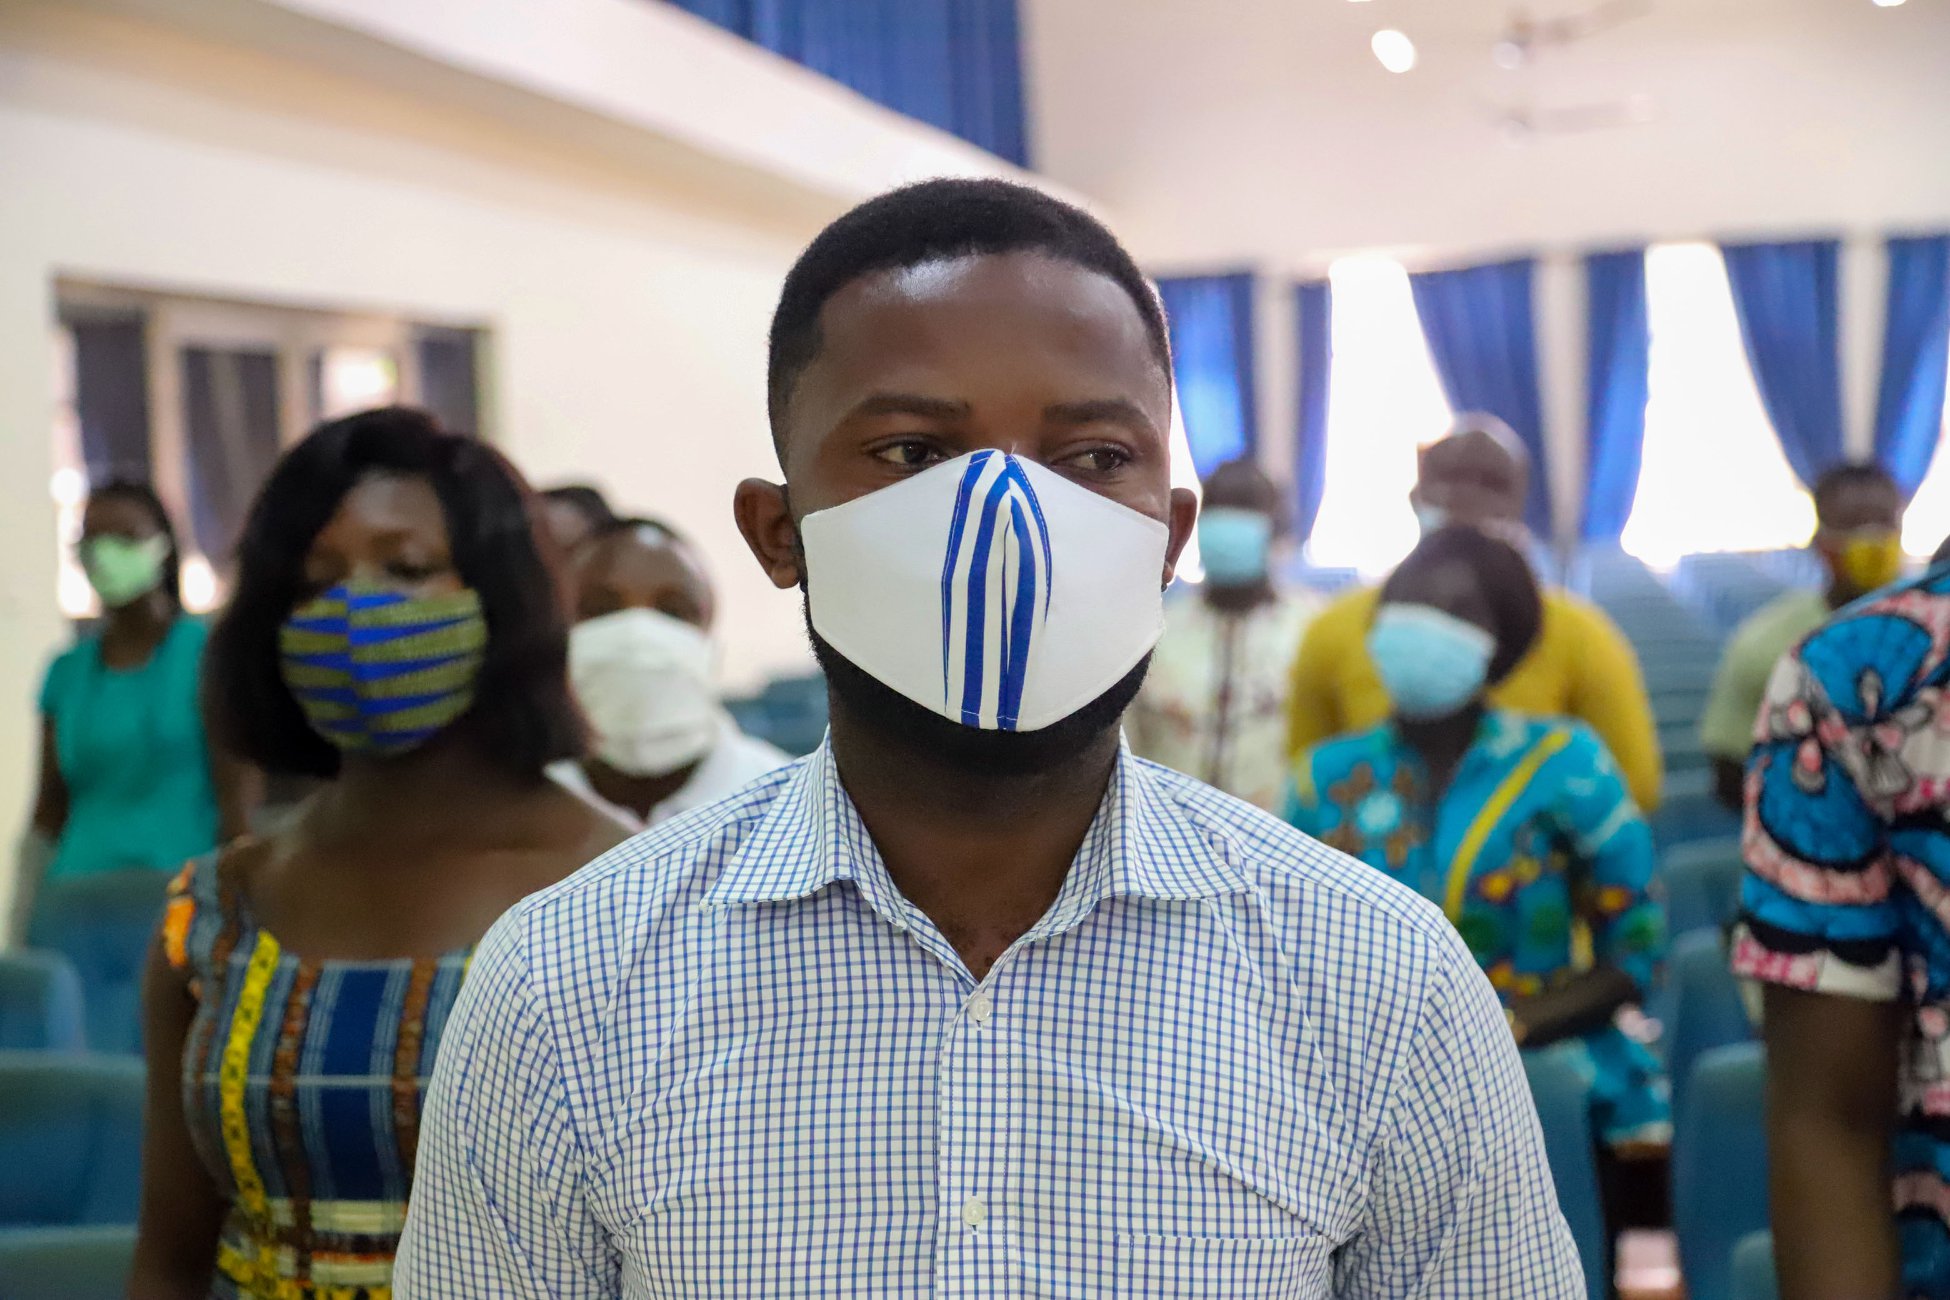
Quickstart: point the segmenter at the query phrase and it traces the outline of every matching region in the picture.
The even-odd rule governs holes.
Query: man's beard
[[[1115,730],[1140,689],[1150,663],[1149,654],[1113,686],[1075,712],[1046,727],[1026,732],[987,730],[957,723],[893,690],[845,657],[818,634],[807,613],[807,632],[831,690],[843,712],[885,742],[973,776],[1020,778],[1046,775],[1081,757]]]

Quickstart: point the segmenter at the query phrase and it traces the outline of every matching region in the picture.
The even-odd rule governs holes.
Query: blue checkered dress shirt
[[[664,824],[512,910],[483,942],[444,1038],[424,1119],[411,1210],[395,1273],[397,1300],[619,1297],[1214,1297],[1356,1297],[1548,1300],[1584,1295],[1575,1247],[1560,1216],[1519,1059],[1492,989],[1439,911],[1377,871],[1329,851],[1261,811],[1126,753],[1056,903],[977,983],[935,926],[897,891],[824,749],[727,800]]]

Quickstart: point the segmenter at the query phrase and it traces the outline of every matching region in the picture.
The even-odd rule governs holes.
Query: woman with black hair
[[[95,490],[86,505],[78,558],[104,609],[100,626],[53,660],[40,693],[43,732],[40,779],[32,830],[51,853],[44,878],[55,881],[130,868],[171,870],[247,828],[251,784],[237,764],[221,762],[207,742],[197,698],[197,681],[206,641],[205,625],[182,611],[177,538],[162,503],[148,485],[118,481]]]
[[[1451,526],[1427,537],[1384,584],[1367,645],[1393,704],[1388,723],[1317,746],[1296,763],[1287,820],[1325,843],[1383,870],[1442,906],[1496,987],[1521,1047],[1564,1051],[1593,1083],[1595,1120],[1611,1145],[1665,1141],[1671,1132],[1664,1085],[1654,1056],[1615,1027],[1615,1013],[1646,995],[1664,948],[1663,911],[1651,888],[1655,859],[1651,836],[1605,746],[1585,724],[1566,718],[1534,718],[1485,707],[1484,694],[1513,671],[1537,639],[1543,605],[1530,567],[1515,548],[1474,529]]]
[[[422,412],[387,408],[324,424],[281,460],[245,527],[235,596],[213,634],[204,684],[208,711],[220,739],[270,772],[328,779],[277,835],[195,861],[178,879],[148,968],[145,994],[149,1089],[135,1294],[151,1297],[385,1296],[412,1175],[420,1104],[441,1032],[474,945],[503,910],[602,853],[621,837],[609,822],[543,775],[548,764],[579,754],[583,736],[566,677],[567,626],[534,499],[514,468],[484,444],[440,431]]]

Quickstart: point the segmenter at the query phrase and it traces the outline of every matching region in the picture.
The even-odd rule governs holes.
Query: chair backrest
[[[1775,1266],[1771,1232],[1758,1232],[1742,1238],[1735,1248],[1732,1269],[1732,1300],[1779,1300],[1778,1280]]]
[[[122,1300],[126,1297],[136,1244],[136,1229],[132,1226],[91,1226],[8,1230],[0,1233],[0,1300]]]
[[[1715,1048],[1750,1041],[1754,1036],[1754,1026],[1741,997],[1738,979],[1731,973],[1726,945],[1719,930],[1696,930],[1680,936],[1672,945],[1667,972],[1670,992],[1667,1031],[1669,1076],[1672,1082],[1674,1117],[1684,1110],[1693,1081],[1692,1068],[1703,1054]]]
[[[134,1223],[137,1209],[144,1086],[144,1064],[134,1057],[82,1053],[0,1052],[0,1227]]]
[[[79,1051],[84,1047],[83,996],[79,975],[67,959],[56,953],[31,950],[0,951],[0,1051],[30,1050]]]
[[[1724,837],[1674,845],[1661,856],[1660,877],[1666,894],[1669,934],[1676,937],[1697,929],[1719,929],[1732,922],[1738,913],[1743,865],[1739,837]]]
[[[1590,1087],[1585,1077],[1565,1056],[1547,1049],[1524,1054],[1524,1066],[1543,1131],[1547,1159],[1563,1213],[1583,1261],[1588,1294],[1596,1298],[1609,1294],[1609,1255],[1595,1154],[1596,1133],[1591,1113]]]
[[[134,868],[50,882],[40,887],[30,931],[32,946],[56,951],[69,958],[80,975],[85,997],[87,1043],[93,1051],[140,1052],[140,982],[149,947],[161,916],[167,882],[165,873]]]
[[[1765,1066],[1763,1049],[1757,1042],[1716,1048],[1702,1055],[1695,1065],[1686,1107],[1678,1113],[1673,1153],[1673,1210],[1682,1268],[1690,1300],[1733,1300],[1734,1252],[1741,1239],[1768,1227],[1768,1160],[1764,1110]]]

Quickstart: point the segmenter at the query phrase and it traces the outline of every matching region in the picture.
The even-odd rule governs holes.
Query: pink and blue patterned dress
[[[219,853],[196,861],[173,882],[163,930],[166,956],[189,980],[198,1007],[185,1044],[182,1081],[185,1116],[196,1151],[230,1203],[209,1295],[215,1300],[390,1300],[394,1258],[412,1181],[420,1112],[440,1035],[460,987],[469,954],[384,961],[313,961],[288,952],[255,919]]]
[[[1758,724],[1749,770],[1743,922],[1734,942],[1736,972],[1779,985],[1831,995],[1904,1003],[1910,1010],[1894,1150],[1894,1194],[1908,1296],[1950,1296],[1950,820],[1950,715],[1944,692],[1950,681],[1950,565],[1859,602],[1813,633],[1775,669]]]
[[[1443,907],[1506,1004],[1556,987],[1599,959],[1651,989],[1666,948],[1663,908],[1653,889],[1655,854],[1651,835],[1603,742],[1581,722],[1491,710],[1439,799],[1417,754],[1391,723],[1329,741],[1296,762],[1286,819],[1308,834],[1393,876]],[[1609,1142],[1661,1141],[1670,1137],[1668,1089],[1658,1059],[1648,1047],[1609,1023],[1580,1037],[1539,1049],[1565,1058],[1591,1084],[1595,1123]]]

